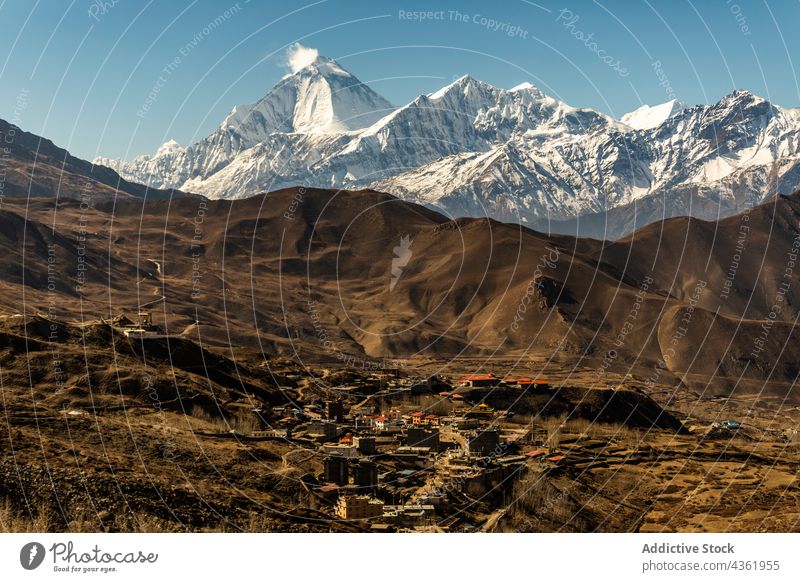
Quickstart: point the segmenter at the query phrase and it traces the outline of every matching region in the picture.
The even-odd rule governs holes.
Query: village
[[[330,511],[332,519],[361,522],[372,531],[440,531],[467,525],[475,514],[489,514],[504,506],[518,475],[532,461],[556,469],[567,457],[547,445],[547,433],[536,429],[530,419],[521,420],[510,410],[490,405],[498,400],[513,402],[530,393],[546,394],[551,387],[545,380],[526,377],[499,377],[491,373],[464,376],[451,379],[432,378],[418,383],[393,371],[371,374],[372,385],[359,378],[352,385],[339,388],[340,398],[321,398],[301,406],[286,405],[272,408],[273,428],[252,435],[285,438],[317,452],[323,465],[315,483],[305,484]]]
[[[191,410],[194,438],[234,440],[249,459],[272,458],[278,463],[267,471],[298,497],[294,507],[299,514],[310,511],[318,525],[339,531],[399,532],[546,531],[564,522],[580,531],[599,523],[613,529],[624,523],[636,523],[641,530],[660,531],[668,513],[650,510],[649,501],[619,505],[639,478],[662,484],[650,498],[657,504],[675,503],[673,466],[713,461],[716,468],[748,458],[748,470],[761,470],[744,451],[798,442],[792,410],[784,406],[782,418],[759,422],[747,399],[720,397],[698,401],[696,393],[648,385],[646,371],[598,374],[593,366],[546,365],[532,360],[525,366],[499,360],[477,366],[466,360],[438,370],[423,362],[375,368],[321,365],[306,368],[290,360],[275,360],[264,366],[276,390],[228,400],[222,418],[196,405]],[[153,322],[150,313],[140,309],[133,320],[120,316],[110,323],[130,339],[162,338],[167,333]],[[650,467],[664,467],[663,478],[651,479]],[[261,472],[248,462],[238,464],[236,470]]]
[[[466,375],[461,373],[415,376],[399,369],[364,372],[332,368],[327,374],[283,391],[287,403],[257,410],[262,428],[249,434],[249,439],[267,439],[291,445],[293,452],[284,456],[284,463],[294,468],[315,509],[336,522],[375,532],[505,531],[518,513],[531,513],[524,503],[540,504],[544,513],[560,510],[554,504],[571,502],[568,495],[552,494],[553,487],[572,486],[575,493],[593,496],[591,480],[609,483],[609,475],[631,475],[652,463],[668,463],[681,459],[688,443],[700,443],[714,451],[728,443],[768,438],[787,442],[795,437],[717,416],[714,421],[666,409],[648,396],[633,377],[622,375],[608,386],[580,386],[532,372],[524,376],[487,372]],[[616,504],[618,494],[605,487],[609,503]],[[533,522],[513,527],[541,527]]]
[[[60,332],[75,339],[71,358],[73,372],[83,368],[83,340],[104,349],[111,329],[121,332],[106,357],[119,359],[113,389],[92,392],[92,400],[80,400],[88,389],[77,384],[66,408],[63,391],[52,392],[49,416],[18,403],[10,409],[21,432],[16,442],[36,454],[42,429],[61,439],[58,458],[72,458],[75,434],[89,435],[98,420],[116,440],[136,436],[130,449],[121,449],[111,474],[98,459],[103,450],[89,439],[76,450],[83,466],[93,467],[87,482],[109,497],[123,474],[136,483],[139,507],[156,508],[159,491],[168,491],[172,509],[180,501],[180,519],[203,531],[221,527],[254,531],[329,532],[389,532],[707,531],[735,519],[749,531],[758,528],[764,518],[759,512],[742,519],[736,509],[752,495],[752,483],[768,483],[758,502],[765,509],[797,496],[798,406],[785,404],[781,395],[763,395],[756,406],[747,394],[702,395],[688,385],[648,384],[648,367],[597,374],[597,362],[461,358],[444,364],[423,359],[394,362],[398,367],[371,368],[328,361],[299,362],[289,357],[268,359],[245,353],[235,363],[178,335],[168,335],[141,309],[135,319],[119,317]],[[142,451],[147,452],[148,479],[159,478],[156,491],[131,468]],[[778,530],[792,529],[793,512],[771,513]],[[84,484],[65,470],[59,477],[73,488]],[[102,384],[106,370],[101,359],[91,378]],[[20,357],[15,378],[27,375],[27,360]],[[47,335],[52,329],[35,320],[27,326]],[[139,373],[143,352],[152,366],[143,378]],[[119,389],[126,392],[125,409],[119,410]],[[175,481],[176,466],[187,478]],[[6,468],[5,479],[14,479],[13,468]]]

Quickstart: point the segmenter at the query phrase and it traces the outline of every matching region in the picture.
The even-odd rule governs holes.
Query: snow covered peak
[[[464,75],[456,80],[435,92],[427,95],[430,100],[438,100],[449,95],[457,93],[467,96],[483,93],[496,89],[491,85],[476,79],[468,75]]]
[[[318,55],[314,60],[305,67],[296,72],[295,74],[310,74],[308,75],[319,74],[324,76],[335,75],[353,78],[353,75],[340,66],[335,60],[321,55]]]
[[[711,106],[711,110],[723,115],[727,112],[742,112],[746,110],[749,116],[754,116],[766,113],[773,113],[777,112],[777,108],[764,98],[747,91],[739,89],[725,95],[719,102]]]
[[[247,145],[255,145],[274,132],[291,133],[337,133],[362,129],[371,125],[394,109],[392,105],[332,59],[317,54],[314,59],[292,73],[283,77],[275,87],[254,104],[235,107],[219,128],[223,130],[232,130],[241,136]]]
[[[749,91],[737,89],[725,96],[720,101],[720,103],[730,103],[753,102],[761,102],[765,100]]]
[[[779,124],[791,122],[791,115],[786,115],[785,111],[763,98],[748,91],[737,90],[722,98],[718,103],[703,108],[704,114],[703,121],[706,125],[710,124],[717,128],[724,125],[737,126],[736,132],[745,142],[748,138],[747,134],[758,130],[775,119]]]
[[[528,82],[524,82],[510,89],[509,91],[513,92],[517,91],[538,90],[535,86]]]
[[[636,130],[642,130],[651,129],[657,127],[676,114],[685,109],[685,105],[682,101],[674,100],[673,100],[654,106],[643,105],[637,109],[622,116],[620,122]]]
[[[256,103],[236,107],[213,133],[185,149],[170,140],[153,156],[141,156],[129,162],[98,159],[97,163],[113,166],[125,178],[163,188],[173,187],[218,198],[238,198],[297,184],[338,188],[371,187],[427,204],[435,204],[455,215],[489,215],[501,220],[572,220],[577,216],[624,208],[639,201],[663,200],[673,214],[694,211],[683,202],[697,196],[709,201],[699,209],[725,204],[720,213],[734,212],[745,201],[760,200],[763,193],[788,192],[800,187],[800,110],[783,109],[745,91],[735,91],[717,103],[686,108],[679,100],[640,108],[617,121],[600,112],[570,106],[525,82],[507,91],[465,75],[433,93],[422,95],[396,109],[336,62],[307,47],[298,47],[287,64],[292,71]],[[647,201],[645,220],[664,218],[660,209]],[[621,222],[610,229],[621,234],[633,223]]]
[[[169,140],[160,146],[154,155],[155,157],[174,154],[174,153],[183,151],[184,149],[177,141],[173,140]]]

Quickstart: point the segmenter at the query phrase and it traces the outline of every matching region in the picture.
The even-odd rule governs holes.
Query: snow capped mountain
[[[624,124],[636,130],[651,129],[660,125],[668,119],[685,108],[685,104],[677,100],[672,100],[665,103],[654,106],[643,105],[637,109],[625,115],[619,120]]]
[[[234,108],[220,127],[236,132],[244,137],[247,143],[254,145],[274,132],[293,133],[335,133],[356,130],[370,126],[393,109],[391,104],[342,68],[333,60],[320,56],[295,73],[286,76],[266,95],[254,104]]]
[[[154,157],[163,156],[173,155],[184,151],[184,148],[174,140],[169,140],[160,146],[156,152]]]
[[[154,187],[160,187],[168,184],[201,183],[229,164],[239,154],[277,134],[333,134],[362,129],[369,126],[394,109],[390,103],[341,67],[333,60],[319,56],[296,72],[282,78],[276,86],[258,101],[250,105],[236,106],[212,134],[185,149],[172,140],[161,146],[153,156],[140,156],[128,162],[97,158],[94,163],[117,168],[124,175],[136,175],[138,181]]]
[[[159,187],[173,187],[215,198],[241,198],[291,185],[352,188],[372,187],[458,215],[486,215],[536,226],[627,208],[647,208],[652,215],[637,216],[637,224],[688,211],[706,217],[729,214],[778,193],[787,193],[800,186],[800,111],[783,109],[745,91],[735,91],[714,105],[688,107],[677,101],[637,109],[618,121],[590,109],[577,109],[548,96],[527,82],[506,91],[467,76],[396,109],[334,61],[306,50],[301,61],[267,95],[250,105],[236,107],[211,135],[185,148],[168,141],[152,156],[141,156],[127,162],[99,158],[94,162],[111,166],[128,179]]]

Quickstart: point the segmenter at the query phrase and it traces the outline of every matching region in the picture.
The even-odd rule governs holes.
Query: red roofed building
[[[508,377],[503,380],[504,383],[509,384],[517,385],[525,383],[530,383],[532,379],[525,377],[516,378],[512,377]]]
[[[549,387],[549,382],[543,379],[532,380],[534,379],[527,377],[512,378],[510,377],[504,379],[504,383],[518,386],[522,388],[545,388]]]
[[[412,413],[411,417],[412,421],[412,425],[419,426],[437,426],[440,424],[438,415],[432,414],[427,414],[421,410],[416,412]]]
[[[500,380],[493,374],[483,374],[481,375],[467,375],[462,378],[462,385],[475,388],[476,387],[484,387],[496,385]]]

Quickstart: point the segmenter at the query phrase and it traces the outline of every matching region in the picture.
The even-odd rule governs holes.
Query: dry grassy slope
[[[224,355],[210,351],[188,339],[178,338],[134,341],[112,331],[108,324],[92,324],[82,327],[54,322],[36,316],[32,317],[5,317],[0,320],[0,354],[5,382],[12,386],[33,386],[37,395],[37,405],[57,409],[64,405],[102,409],[137,404],[152,407],[156,401],[161,409],[190,410],[194,404],[218,415],[225,405],[253,407],[251,402],[285,403],[277,387],[294,385],[291,381],[267,368],[232,360]]]
[[[0,367],[3,373],[2,415],[8,426],[0,442],[0,531],[48,530],[68,531],[296,530],[303,521],[307,530],[330,531],[300,482],[302,476],[321,471],[320,461],[311,458],[288,467],[281,459],[298,445],[285,441],[245,441],[230,434],[231,426],[244,433],[261,426],[251,409],[287,403],[287,390],[297,386],[287,374],[303,373],[300,365],[286,362],[231,359],[180,338],[130,341],[103,324],[80,327],[60,324],[35,317],[5,317],[0,320]]]
[[[690,297],[697,280],[708,282],[708,291],[703,294],[700,305],[712,312],[719,308],[722,314],[760,319],[768,315],[784,273],[793,239],[800,234],[800,193],[788,197],[778,196],[768,203],[754,208],[746,215],[740,215],[713,222],[681,217],[648,226],[602,249],[602,260],[618,265],[627,265],[627,272],[635,277],[651,273],[660,287],[679,299]],[[800,286],[793,284],[787,295],[788,302],[795,306],[800,305]],[[732,290],[726,299],[722,294],[725,278],[731,269],[735,271]],[[787,309],[780,316],[781,321],[792,322],[796,314]],[[743,240],[743,249],[736,267],[737,243]]]
[[[748,213],[716,222],[679,218],[646,227],[626,238],[606,246],[597,256],[622,267],[632,277],[652,276],[658,287],[680,302],[670,303],[658,325],[659,351],[668,356],[667,367],[678,374],[713,374],[733,378],[771,378],[775,380],[794,380],[797,376],[800,357],[793,332],[800,304],[800,287],[797,283],[798,264],[792,267],[790,252],[800,232],[800,195],[780,196]],[[705,282],[706,286],[699,295],[698,310],[690,314],[686,304],[696,292],[698,282]],[[683,328],[690,330],[687,339],[677,344],[675,354],[668,352],[671,340]],[[754,341],[764,335],[766,340],[762,351],[754,351]],[[776,321],[765,334],[765,324],[771,317]],[[731,280],[729,293],[725,294],[726,280]],[[772,306],[777,304],[781,307],[771,316]],[[781,290],[781,283],[789,283],[788,289]]]
[[[683,324],[680,319],[686,315],[685,309],[673,307],[662,318],[658,327],[658,338],[668,369],[680,377],[689,378],[693,375],[714,375],[731,379],[746,378],[763,378],[777,381],[794,380],[800,372],[797,349],[798,329],[791,324],[780,322],[773,324],[764,338],[763,350],[753,355],[754,340],[762,336],[764,322],[757,320],[744,320],[702,310],[696,311],[691,324],[693,331],[689,339],[678,343],[673,351],[669,351],[672,339]],[[711,385],[711,392],[724,392]]]
[[[52,296],[46,291],[46,244],[56,244],[57,316],[108,315],[165,297],[153,307],[157,318],[165,318],[172,332],[186,331],[206,342],[227,346],[260,346],[264,351],[335,357],[335,351],[374,357],[449,356],[460,354],[551,352],[558,343],[567,351],[602,356],[615,347],[619,353],[614,365],[659,361],[672,332],[677,310],[685,307],[699,278],[708,283],[698,307],[723,317],[705,342],[708,313],[696,312],[686,340],[668,366],[679,373],[712,374],[737,375],[744,368],[740,361],[756,331],[786,263],[786,253],[797,230],[798,196],[753,209],[749,218],[750,232],[730,297],[720,300],[723,279],[735,252],[740,217],[713,223],[678,218],[648,227],[614,244],[562,236],[549,237],[521,227],[482,219],[449,220],[433,211],[372,191],[346,192],[289,189],[239,201],[205,201],[189,198],[162,201],[101,203],[88,216],[85,256],[89,266],[82,304],[73,289],[80,252],[76,234],[80,210],[75,202],[63,202],[54,216],[51,203],[5,204],[0,219],[12,235],[2,234],[3,305],[7,311],[20,311],[24,294],[25,309],[46,309]],[[394,289],[390,289],[394,249],[407,234],[413,242]],[[791,341],[773,379],[792,379],[800,354]],[[786,325],[795,315],[797,288],[791,288],[781,320]],[[747,377],[766,377],[766,365],[747,367]],[[780,342],[789,330],[777,325],[770,342]],[[741,314],[752,320],[733,333]],[[732,333],[735,348],[726,353],[723,348]],[[528,286],[537,271],[541,286]],[[199,294],[192,297],[194,273]],[[523,319],[514,327],[515,314]]]

